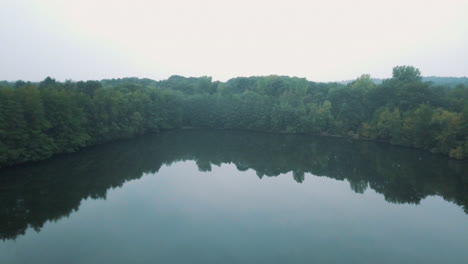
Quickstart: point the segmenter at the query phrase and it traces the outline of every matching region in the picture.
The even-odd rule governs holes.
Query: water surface
[[[168,132],[94,147],[75,154],[59,156],[50,160],[0,171],[0,263],[313,263],[468,263],[468,168],[467,163],[415,150],[368,142],[323,137],[237,132],[193,130]]]

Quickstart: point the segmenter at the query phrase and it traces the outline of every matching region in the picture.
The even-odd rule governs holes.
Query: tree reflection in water
[[[468,176],[462,172],[468,171],[468,164],[462,161],[458,161],[416,150],[363,141],[355,141],[346,139],[315,136],[226,131],[186,130],[184,131],[170,131],[126,141],[122,141],[90,148],[74,154],[59,156],[47,161],[11,168],[0,172],[0,239],[13,239],[24,233],[29,226],[39,231],[46,221],[55,221],[79,209],[81,201],[89,197],[93,199],[105,199],[107,190],[121,186],[127,181],[140,178],[144,173],[156,173],[163,166],[180,161],[191,160],[195,161],[200,171],[211,171],[211,166],[232,163],[241,171],[249,169],[255,170],[259,178],[276,176],[291,172],[295,181],[301,183],[307,179],[306,173],[341,180],[347,180],[355,193],[363,193],[368,187],[385,196],[386,201],[393,203],[418,203],[427,196],[436,195],[456,204],[468,214]]]

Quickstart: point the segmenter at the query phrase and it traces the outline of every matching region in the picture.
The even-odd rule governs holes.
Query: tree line
[[[437,85],[422,81],[420,70],[411,66],[396,66],[391,77],[376,85],[366,73],[348,84],[311,82],[303,78],[282,76],[242,77],[234,78],[225,82],[213,81],[210,77],[188,78],[180,76],[172,76],[166,80],[156,81],[148,79],[128,78],[97,81],[59,82],[49,77],[39,83],[19,81],[13,83],[0,81],[0,167],[49,158],[52,154],[72,152],[84,147],[162,130],[188,127],[249,130],[273,132],[307,133],[369,139],[418,148],[460,159],[468,158],[468,86],[461,84],[456,87]]]

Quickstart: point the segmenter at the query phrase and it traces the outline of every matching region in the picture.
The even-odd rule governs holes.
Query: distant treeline
[[[212,81],[211,77],[189,78],[174,76],[162,81],[132,78],[79,82],[68,81],[61,83],[49,77],[40,83],[18,82],[14,83],[0,82],[0,167],[26,162],[45,159],[56,153],[73,152],[83,147],[160,130],[193,127],[334,135],[383,141],[393,144],[415,147],[461,159],[468,158],[468,86],[461,84],[455,87],[447,86],[435,86],[422,81],[419,70],[410,66],[398,66],[393,69],[393,77],[378,85],[374,83],[369,75],[363,75],[349,84],[310,82],[303,78],[281,76],[243,77],[231,79],[226,82]]]
[[[459,85],[463,85],[468,86],[468,77],[451,77],[429,76],[425,76],[427,77],[422,77],[422,81],[428,83],[433,86],[446,86],[455,87]],[[372,81],[376,84],[381,84],[384,80],[385,79],[376,78],[372,78]],[[347,84],[352,82],[355,80],[345,80],[347,81],[342,81],[338,83]]]

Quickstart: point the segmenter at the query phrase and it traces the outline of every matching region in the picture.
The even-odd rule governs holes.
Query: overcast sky
[[[187,76],[211,76],[216,80],[225,80],[231,77],[274,74],[304,77],[316,81],[332,81],[353,79],[363,73],[368,73],[375,77],[390,77],[393,65],[412,65],[418,67],[424,76],[468,76],[468,0],[392,0],[388,1],[370,0],[325,0],[317,1],[281,0],[231,0],[164,0],[0,0],[0,80],[42,80],[48,75],[60,80],[70,79],[79,80],[126,77],[133,76],[160,79],[176,74]]]

